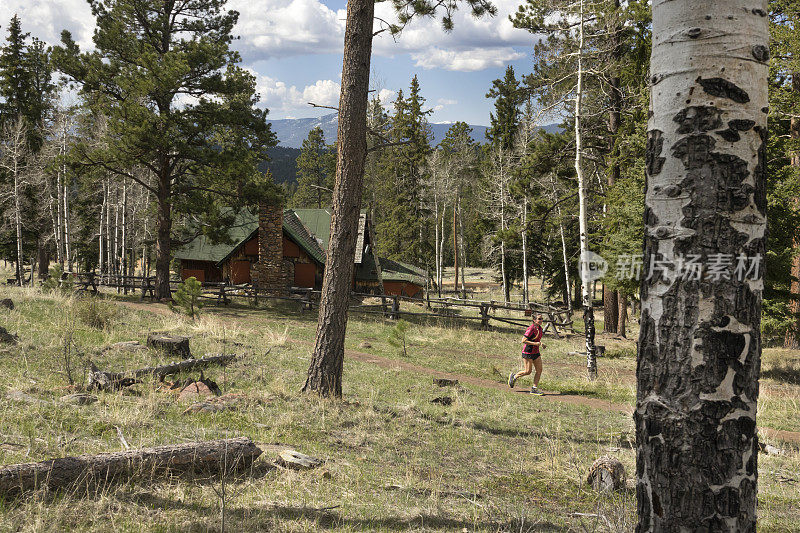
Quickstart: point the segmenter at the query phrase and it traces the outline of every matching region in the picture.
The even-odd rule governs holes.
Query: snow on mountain
[[[337,114],[333,113],[317,118],[307,118],[271,120],[272,129],[276,134],[281,146],[301,149],[303,140],[307,138],[309,131],[318,126],[322,128],[327,143],[331,143],[335,140],[338,125]],[[438,144],[445,136],[452,123],[432,123],[430,125],[434,138],[433,145]],[[469,125],[473,130],[473,139],[477,142],[486,143],[485,132],[488,127],[479,125]]]

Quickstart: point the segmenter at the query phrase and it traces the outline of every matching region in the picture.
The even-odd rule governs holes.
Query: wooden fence
[[[481,327],[489,328],[492,321],[518,326],[530,325],[532,315],[542,314],[545,332],[549,331],[559,338],[567,331],[574,332],[572,320],[565,308],[538,302],[516,302],[486,301],[453,297],[433,298],[427,292],[425,298],[412,298],[404,296],[389,296],[352,292],[350,299],[349,312],[381,315],[390,319],[397,320],[403,317],[425,317],[480,322]],[[257,304],[259,300],[280,300],[298,302],[302,311],[312,311],[319,306],[321,291],[302,288],[293,288],[280,294],[248,284],[236,285],[221,283],[204,283],[201,298],[217,305],[229,305],[234,299],[245,299]],[[138,276],[101,276],[91,273],[74,274],[77,290],[97,292],[99,286],[114,288],[121,293],[140,293],[141,298],[154,299],[155,278]],[[171,290],[176,291],[181,280],[170,280]]]

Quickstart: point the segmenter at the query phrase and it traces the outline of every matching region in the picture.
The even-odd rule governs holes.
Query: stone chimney
[[[281,203],[275,204],[261,203],[259,207],[259,228],[258,232],[259,260],[251,266],[251,280],[259,289],[265,289],[270,292],[279,293],[284,292],[290,285],[283,258],[283,207]]]

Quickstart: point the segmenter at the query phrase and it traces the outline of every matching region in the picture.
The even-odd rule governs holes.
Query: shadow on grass
[[[341,527],[348,529],[368,531],[378,529],[387,529],[399,531],[420,528],[427,530],[458,531],[480,529],[496,531],[521,531],[531,533],[546,533],[563,531],[563,528],[550,522],[533,523],[519,519],[470,521],[450,517],[426,514],[421,514],[411,517],[389,516],[378,518],[351,518],[344,516],[334,508],[321,508],[266,504],[262,506],[252,507],[237,507],[235,500],[227,504],[231,507],[226,512],[227,519],[232,523],[247,521],[249,527],[254,527],[262,531],[269,531],[276,527],[275,520],[304,520],[313,521],[318,529],[335,529]],[[209,530],[208,520],[217,520],[220,512],[219,501],[212,505],[204,505],[165,498],[147,493],[139,493],[120,500],[154,509],[186,511],[207,516],[206,520],[199,520],[190,525],[189,530]]]
[[[781,382],[796,385],[800,385],[800,368],[798,368],[787,366],[777,366],[767,369],[762,369],[761,374],[761,378],[772,379]]]

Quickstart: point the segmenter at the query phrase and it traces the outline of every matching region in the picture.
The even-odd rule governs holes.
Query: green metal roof
[[[285,209],[283,219],[283,230],[317,263],[324,265],[330,234],[330,209]],[[208,237],[201,236],[176,250],[175,257],[179,259],[209,261],[220,264],[258,232],[258,217],[252,210],[244,209],[238,213],[234,223],[229,232],[233,244],[212,244]],[[412,265],[384,258],[379,258],[384,281],[407,281],[425,287],[427,276],[426,271]],[[377,272],[372,254],[365,253],[360,264],[356,265],[356,279],[368,281],[372,280],[377,281]]]
[[[310,256],[320,265],[325,265],[326,255],[317,240],[312,236],[293,210],[288,209],[284,211],[283,226],[283,230]]]
[[[233,244],[227,243],[213,243],[207,236],[202,235],[175,250],[176,259],[221,262],[241,243],[247,240],[258,227],[258,217],[248,209],[243,209],[237,213],[234,223],[228,230],[229,236]]]
[[[214,245],[208,237],[201,235],[189,243],[177,249],[174,254],[177,259],[211,261],[218,264],[223,262],[249,240],[258,234],[258,216],[248,209],[243,209],[238,213],[233,225],[229,230],[229,235],[233,244],[218,243]],[[286,209],[283,215],[283,230],[310,256],[320,264],[325,264],[325,254],[316,239],[312,237],[294,213],[292,209]]]
[[[323,251],[327,252],[330,236],[331,214],[330,209],[300,208],[302,209],[292,209],[297,217],[313,236],[317,238],[319,244]]]
[[[379,258],[383,281],[407,281],[425,287],[426,283],[427,275],[426,271],[422,269],[409,264],[396,261],[385,258]],[[377,272],[372,254],[365,254],[363,261],[356,269],[356,278],[360,280],[369,281],[377,281]]]

